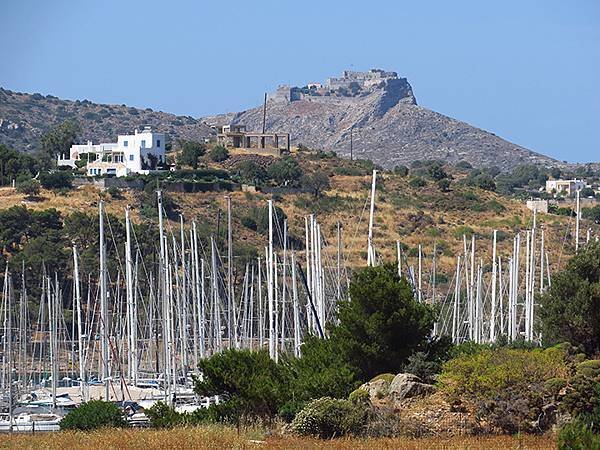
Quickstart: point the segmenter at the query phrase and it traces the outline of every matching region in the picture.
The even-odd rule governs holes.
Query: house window
[[[129,141],[125,140],[123,145],[125,146],[123,147],[128,147],[128,142]]]
[[[129,155],[129,160],[132,161],[134,161],[134,155],[132,154]]]
[[[144,148],[142,149],[146,148],[146,142],[145,140],[141,140],[141,148]]]
[[[157,142],[156,146],[159,147],[160,147],[160,141],[161,140],[157,139]]]

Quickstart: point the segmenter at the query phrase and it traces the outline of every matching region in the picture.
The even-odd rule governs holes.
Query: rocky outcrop
[[[401,373],[396,375],[389,387],[388,392],[389,398],[396,403],[400,403],[407,399],[418,397],[424,397],[433,394],[436,390],[435,386],[429,384],[423,383],[419,377],[415,375],[407,373]]]
[[[296,101],[268,101],[266,127],[270,131],[290,131],[293,145],[303,144],[313,148],[336,151],[340,155],[349,156],[352,131],[354,157],[370,159],[387,168],[409,163],[415,160],[436,159],[453,163],[464,160],[477,167],[495,166],[505,171],[519,164],[533,163],[551,166],[562,164],[553,159],[507,141],[493,134],[417,105],[410,83],[405,78],[386,79],[380,83],[361,90],[353,95],[321,95],[305,96]],[[247,125],[249,129],[262,129],[263,111],[262,106],[235,114],[205,118],[206,123],[227,123],[231,121]]]

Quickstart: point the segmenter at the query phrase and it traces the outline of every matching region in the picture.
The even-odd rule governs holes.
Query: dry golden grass
[[[255,431],[238,433],[234,428],[218,426],[203,426],[168,430],[116,430],[110,429],[92,432],[64,432],[29,435],[20,434],[4,435],[0,439],[0,448],[39,449],[138,449],[142,450],[155,449],[249,449],[258,448],[281,449],[317,449],[321,448],[342,449],[403,449],[410,450],[433,449],[550,449],[555,448],[555,440],[553,436],[494,436],[478,437],[468,436],[446,437],[432,437],[415,439],[403,438],[384,438],[368,439],[344,438],[325,441],[316,439],[287,436],[278,436],[264,437]]]

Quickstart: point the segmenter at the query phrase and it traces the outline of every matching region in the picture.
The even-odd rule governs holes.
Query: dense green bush
[[[520,387],[524,389],[532,383],[544,383],[549,379],[558,377],[567,378],[569,374],[565,351],[559,347],[553,347],[548,349],[522,350],[506,348],[484,348],[473,353],[466,353],[452,359],[445,363],[439,380],[443,389],[452,399],[469,398],[476,398],[491,399],[503,390],[512,387]]]
[[[289,372],[285,366],[276,364],[265,350],[254,352],[247,350],[241,350],[229,349],[200,361],[199,368],[203,377],[195,379],[195,390],[199,395],[206,396],[220,395],[227,399],[225,403],[235,406],[235,418],[238,422],[253,417],[271,418],[275,415],[288,396]]]
[[[596,359],[594,360],[587,360],[582,362],[577,365],[576,370],[578,374],[588,377],[592,378],[596,378],[600,377],[600,360]]]
[[[229,153],[227,149],[224,147],[219,145],[214,147],[213,148],[209,154],[210,159],[214,162],[221,162],[227,160],[229,157]]]
[[[40,173],[39,179],[42,187],[46,189],[58,190],[61,189],[70,189],[72,185],[73,176],[71,172],[67,171],[55,171],[53,172],[44,172]]]
[[[181,141],[179,145],[181,152],[177,158],[177,163],[181,165],[185,165],[190,166],[194,169],[197,169],[198,165],[198,161],[200,157],[204,155],[206,149],[204,144],[194,141]]]
[[[145,410],[145,414],[150,420],[150,425],[154,428],[170,428],[176,426],[186,424],[185,415],[176,412],[174,408],[170,407],[166,403],[159,401],[152,406],[152,407]]]
[[[116,404],[99,400],[92,400],[81,405],[77,408],[69,412],[60,422],[60,428],[63,430],[82,430],[86,431],[106,427],[126,427],[127,423],[124,418],[123,414]]]
[[[560,342],[569,342],[576,346],[582,346],[588,355],[600,353],[600,242],[593,242],[588,245],[577,255],[569,261],[565,269],[553,275],[552,284],[541,298],[540,314],[542,325],[542,335],[545,343],[550,345]]]
[[[570,373],[569,358],[566,350],[562,347],[554,347],[546,349],[525,350],[506,348],[490,348],[475,346],[470,350],[466,347],[465,352],[445,363],[443,370],[438,379],[441,387],[453,405],[459,405],[465,403],[475,405],[477,415],[483,418],[492,426],[509,433],[521,431],[543,431],[551,424],[552,418],[546,416],[543,407],[554,394],[548,390],[548,380],[560,378],[567,379]]]
[[[396,165],[393,170],[394,174],[398,175],[399,176],[404,177],[408,175],[409,171],[408,167],[407,167],[403,165]]]
[[[578,416],[582,418],[595,418],[593,425],[596,430],[600,432],[600,377],[593,378],[585,375],[578,374],[569,381],[566,387],[566,392],[562,399],[560,408],[574,417]]]
[[[427,183],[426,182],[423,178],[419,177],[412,177],[409,182],[409,185],[414,188],[418,188],[426,186]]]
[[[562,427],[558,435],[557,444],[559,450],[600,450],[600,434],[594,433],[590,426],[578,418]]]
[[[16,187],[17,192],[25,195],[30,198],[38,196],[40,192],[40,182],[34,179],[30,179],[20,182]]]
[[[276,182],[281,185],[293,183],[299,181],[303,174],[302,170],[297,162],[294,158],[287,156],[276,161],[269,165],[267,172],[268,176]]]
[[[267,173],[265,169],[254,161],[250,160],[245,160],[236,165],[235,170],[238,177],[243,181],[249,183],[255,184],[259,184],[263,182],[267,179]]]
[[[296,416],[292,424],[291,429],[298,434],[312,436],[327,439],[353,434],[359,434],[366,423],[366,410],[363,405],[356,405],[347,400],[335,399],[328,397],[323,397],[312,401],[305,406]]]

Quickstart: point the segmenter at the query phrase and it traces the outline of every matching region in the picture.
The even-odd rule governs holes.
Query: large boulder
[[[362,384],[359,388],[367,392],[368,392],[371,402],[379,400],[387,396],[389,391],[390,382],[382,378]]]
[[[390,385],[388,392],[391,399],[396,402],[401,402],[406,399],[410,398],[427,396],[432,394],[437,390],[434,386],[429,384],[423,383],[419,377],[413,374],[407,373],[401,373],[396,375]]]

